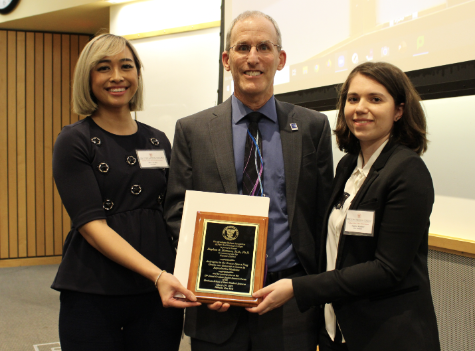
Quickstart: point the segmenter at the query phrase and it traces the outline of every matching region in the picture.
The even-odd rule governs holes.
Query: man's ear
[[[277,71],[278,69],[279,71],[283,69],[285,65],[286,61],[286,52],[283,50],[282,49],[279,53],[279,63],[277,67]]]
[[[226,71],[230,71],[229,56],[228,52],[226,51],[225,50],[222,54],[222,60],[223,66]]]

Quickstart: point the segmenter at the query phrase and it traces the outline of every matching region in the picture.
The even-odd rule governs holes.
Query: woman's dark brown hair
[[[344,112],[349,87],[352,80],[358,73],[375,81],[384,86],[395,101],[395,106],[403,105],[404,111],[402,117],[394,124],[390,139],[414,150],[417,154],[421,155],[427,150],[426,125],[426,120],[424,112],[420,103],[420,97],[405,73],[395,66],[391,64],[383,62],[366,62],[355,67],[348,77],[344,84],[340,87],[339,99],[337,107],[338,111],[337,124],[334,132],[340,150],[350,153],[357,154],[360,150],[359,140],[352,134],[346,123]]]

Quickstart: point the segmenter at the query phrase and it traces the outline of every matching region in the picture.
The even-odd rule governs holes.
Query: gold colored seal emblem
[[[236,227],[232,226],[228,226],[224,228],[222,234],[225,239],[230,241],[234,240],[238,237],[239,233],[238,229]]]

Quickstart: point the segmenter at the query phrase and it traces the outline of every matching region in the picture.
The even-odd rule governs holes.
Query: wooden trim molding
[[[439,251],[445,252],[461,256],[475,258],[475,241],[470,240],[451,237],[435,234],[429,234],[429,249]]]
[[[48,257],[40,257],[28,258],[8,259],[0,260],[0,268],[11,267],[29,266],[42,265],[47,265],[58,264],[61,262],[62,256],[50,256]]]
[[[208,22],[197,24],[191,25],[160,30],[141,33],[131,34],[127,35],[123,35],[123,37],[129,40],[133,40],[153,37],[167,35],[180,33],[199,30],[217,27],[220,27],[222,21],[211,21],[213,22]]]

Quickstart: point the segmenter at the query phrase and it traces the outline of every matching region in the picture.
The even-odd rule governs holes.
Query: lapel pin
[[[293,131],[297,131],[298,129],[298,127],[296,123],[290,123],[291,130]]]

